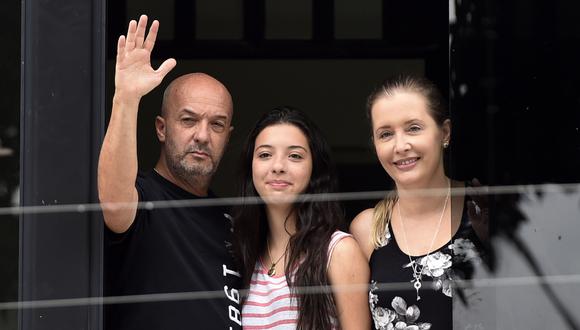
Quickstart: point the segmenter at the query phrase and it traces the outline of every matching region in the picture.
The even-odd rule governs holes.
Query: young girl
[[[451,124],[440,94],[431,82],[421,78],[402,77],[384,82],[368,98],[367,112],[372,128],[372,138],[378,159],[387,173],[394,181],[396,190],[377,204],[375,208],[363,211],[352,221],[351,230],[370,263],[371,279],[370,305],[375,329],[449,329],[453,328],[452,311],[452,284],[454,279],[471,271],[471,263],[479,258],[478,252],[483,246],[481,242],[487,235],[486,227],[481,208],[464,195],[466,184],[449,179],[444,172],[444,150],[449,146],[451,135]],[[381,283],[393,283],[403,285],[400,289],[386,291],[379,288]]]
[[[243,303],[242,322],[244,329],[361,329],[370,327],[370,316],[368,308],[368,289],[369,271],[368,264],[354,239],[348,234],[341,231],[343,217],[339,205],[334,201],[325,198],[324,194],[336,192],[335,179],[328,146],[316,126],[299,111],[288,107],[280,107],[262,116],[250,134],[243,151],[241,197],[260,197],[265,204],[247,203],[237,208],[235,215],[235,237],[245,285],[249,292]],[[301,194],[315,194],[301,198]]]

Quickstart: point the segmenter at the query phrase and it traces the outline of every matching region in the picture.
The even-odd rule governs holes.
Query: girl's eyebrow
[[[267,144],[263,144],[263,145],[256,146],[255,149],[266,148],[273,148],[272,146]]]
[[[305,151],[308,149],[300,145],[292,145],[287,148],[287,149],[292,150],[297,149],[301,149]],[[271,145],[265,144],[254,147],[256,150],[262,148],[273,148],[273,146]]]
[[[293,145],[291,146],[290,146],[287,148],[292,150],[295,149],[301,149],[305,151],[306,151],[308,150],[304,147],[300,145]]]

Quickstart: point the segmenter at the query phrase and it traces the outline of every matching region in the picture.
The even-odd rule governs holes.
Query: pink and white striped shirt
[[[268,270],[259,259],[256,265],[251,279],[249,295],[242,308],[242,325],[244,329],[253,330],[264,329],[289,330],[296,329],[298,317],[298,313],[297,300],[295,295],[291,293],[285,275],[271,276],[267,274]],[[328,269],[334,248],[340,240],[351,235],[340,231],[335,231],[331,237],[328,249],[328,258],[327,269]]]

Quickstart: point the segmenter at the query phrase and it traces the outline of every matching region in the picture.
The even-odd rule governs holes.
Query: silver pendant
[[[422,285],[419,278],[416,278],[413,285],[416,290],[417,299],[415,300],[419,301],[421,298],[419,294],[419,289],[420,289]]]

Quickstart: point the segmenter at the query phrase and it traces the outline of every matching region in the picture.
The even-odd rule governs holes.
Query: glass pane
[[[196,0],[196,39],[227,39],[234,40],[243,38],[243,17],[242,2],[234,0]]]
[[[487,195],[490,202],[491,248],[493,258],[490,264],[481,268],[474,282],[465,283],[483,294],[479,305],[456,305],[454,320],[457,329],[506,329],[511,328],[532,329],[580,329],[580,321],[576,312],[580,309],[580,265],[577,254],[580,249],[580,144],[578,98],[580,66],[576,59],[580,56],[578,20],[569,14],[580,10],[579,4],[565,1],[543,2],[537,1],[493,2],[493,10],[475,1],[454,1],[450,9],[450,76],[451,84],[450,103],[454,133],[460,140],[453,156],[456,174],[476,173],[491,183]]]
[[[310,39],[312,36],[312,0],[281,1],[277,0],[266,0],[266,6],[265,33],[266,39]]]
[[[382,0],[370,0],[362,2],[358,2],[346,0],[335,0],[335,35],[336,39],[382,39]]]
[[[126,0],[127,8],[127,18],[137,20],[141,14],[147,14],[150,20],[155,19],[160,20],[160,27],[158,35],[158,40],[170,40],[174,39],[174,26],[173,22],[174,20],[175,0],[154,1]],[[192,25],[194,23],[192,18]]]

